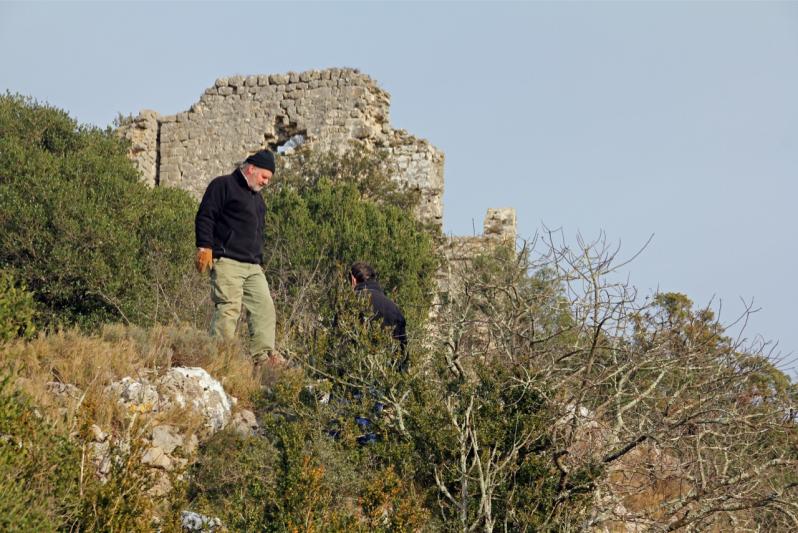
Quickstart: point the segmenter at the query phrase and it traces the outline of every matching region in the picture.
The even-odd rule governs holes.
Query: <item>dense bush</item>
[[[11,274],[0,270],[0,341],[9,340],[16,337],[30,338],[36,330],[34,322],[36,315],[36,305],[32,294],[23,287],[17,286]]]
[[[278,181],[267,193],[266,238],[264,261],[268,279],[284,317],[299,318],[312,315],[330,318],[347,267],[356,260],[366,261],[376,269],[385,292],[398,303],[405,313],[411,328],[425,320],[432,300],[439,261],[435,249],[435,230],[423,226],[411,214],[418,196],[413,192],[399,189],[385,174],[380,154],[352,149],[342,156],[303,153],[291,160],[289,168],[278,170]]]
[[[9,270],[30,289],[41,306],[43,323],[77,324],[93,327],[103,322],[123,320],[144,324],[181,318],[192,310],[182,302],[192,291],[186,291],[186,283],[192,279],[191,268],[195,203],[186,193],[171,189],[149,189],[137,181],[136,171],[126,154],[127,145],[110,131],[77,125],[66,113],[19,96],[0,95],[0,266]]]
[[[660,294],[639,307],[626,285],[605,280],[613,261],[601,252],[587,246],[578,253],[554,249],[533,261],[526,249],[517,255],[501,247],[471,263],[461,275],[462,289],[449,294],[438,313],[435,329],[414,350],[411,367],[403,373],[396,365],[396,351],[387,335],[358,319],[364,311],[342,282],[334,304],[335,324],[320,323],[295,359],[302,367],[271,378],[258,406],[269,451],[250,447],[222,467],[234,475],[238,465],[268,464],[262,453],[273,453],[261,482],[238,484],[236,499],[202,500],[211,514],[240,513],[266,490],[270,495],[256,512],[271,529],[345,530],[518,531],[574,531],[642,521],[656,528],[728,528],[730,524],[766,524],[771,531],[788,530],[796,500],[795,474],[779,467],[796,464],[795,389],[758,349],[733,343],[708,309],[696,309],[683,294]],[[213,476],[206,470],[197,473],[197,487],[206,487]],[[707,478],[702,487],[695,485],[703,467]],[[331,392],[329,401],[319,402],[323,390]]]

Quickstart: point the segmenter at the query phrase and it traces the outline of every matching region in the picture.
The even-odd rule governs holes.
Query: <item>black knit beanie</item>
[[[273,172],[275,171],[275,161],[273,153],[268,150],[262,150],[248,157],[245,162],[260,168],[269,170]]]

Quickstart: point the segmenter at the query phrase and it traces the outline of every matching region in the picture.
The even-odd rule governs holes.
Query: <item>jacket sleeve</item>
[[[224,189],[222,180],[214,179],[208,186],[204,194],[195,218],[195,231],[196,247],[212,248],[213,244],[214,226],[221,212],[224,199]]]
[[[393,330],[392,337],[400,342],[403,348],[407,344],[406,325],[406,321],[401,311],[397,308],[397,312],[398,316]]]

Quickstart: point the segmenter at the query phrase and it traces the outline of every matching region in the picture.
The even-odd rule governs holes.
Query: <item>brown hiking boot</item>
[[[282,355],[275,351],[271,351],[268,355],[263,355],[255,359],[253,366],[253,377],[260,385],[269,386],[274,383],[284,369],[288,366],[288,362]]]
[[[280,354],[278,351],[273,351],[269,353],[266,359],[268,364],[274,367],[282,367],[287,365],[288,363],[287,359]]]

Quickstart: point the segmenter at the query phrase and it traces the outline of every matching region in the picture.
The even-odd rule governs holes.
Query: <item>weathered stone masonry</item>
[[[353,142],[388,151],[386,162],[395,181],[421,192],[422,202],[416,215],[423,220],[443,224],[444,154],[428,142],[391,127],[389,121],[390,96],[369,77],[353,69],[329,69],[299,73],[228,77],[217,80],[188,111],[165,117],[146,109],[118,131],[132,142],[130,155],[147,184],[183,188],[199,199],[211,178],[227,173],[250,154],[264,148],[276,149],[296,135],[302,135],[308,143],[318,149],[342,152]],[[443,249],[448,261],[438,274],[440,292],[458,291],[458,281],[469,267],[472,258],[500,243],[514,243],[516,235],[515,211],[511,209],[488,209],[482,236],[449,238]]]
[[[277,148],[296,135],[302,135],[310,145],[323,150],[343,151],[353,142],[388,151],[387,160],[393,179],[421,192],[422,202],[417,215],[422,219],[443,224],[443,153],[427,142],[389,125],[390,96],[369,77],[353,69],[329,69],[299,73],[228,77],[217,80],[188,111],[163,117],[152,111],[143,111],[131,122],[120,128],[120,134],[132,141],[131,155],[147,184],[183,188],[199,199],[212,177],[227,173],[250,154],[262,148]]]

